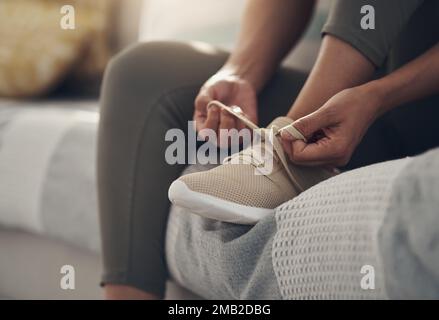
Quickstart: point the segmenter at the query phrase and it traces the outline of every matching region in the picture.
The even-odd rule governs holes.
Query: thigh
[[[151,108],[172,93],[185,91],[195,97],[201,85],[222,66],[228,56],[226,52],[210,47],[208,52],[206,48],[200,48],[190,44],[174,42],[149,42],[138,44],[124,51],[111,61],[107,68],[102,91],[101,106],[101,120],[104,125],[114,113],[120,115],[118,121],[124,118],[130,118],[129,125],[134,128],[138,122],[142,122],[142,114],[148,114]],[[183,120],[191,120],[194,106],[194,101],[183,103],[176,103],[175,107],[179,110],[168,110],[175,113]]]

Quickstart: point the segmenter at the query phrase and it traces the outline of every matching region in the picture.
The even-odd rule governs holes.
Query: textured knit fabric
[[[386,297],[384,288],[383,275],[377,243],[377,233],[386,212],[395,179],[411,159],[409,158],[386,162],[362,168],[342,174],[317,185],[276,210],[277,232],[273,241],[273,264],[283,299],[380,299]],[[375,290],[364,290],[361,286],[361,280],[366,275],[361,273],[362,266],[373,266],[375,273]]]

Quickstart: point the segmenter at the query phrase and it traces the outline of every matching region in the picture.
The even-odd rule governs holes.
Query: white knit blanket
[[[278,208],[276,214],[277,231],[273,243],[273,265],[283,299],[378,299],[386,297],[384,280],[377,235],[388,207],[395,179],[411,160],[407,158],[374,165],[347,172],[319,184]],[[374,290],[361,284],[361,280],[367,275],[361,270],[374,270]]]

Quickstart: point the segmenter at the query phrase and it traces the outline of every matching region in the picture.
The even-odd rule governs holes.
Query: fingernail
[[[211,110],[213,112],[217,112],[218,110],[218,106],[214,106],[216,105],[212,106],[208,109]]]

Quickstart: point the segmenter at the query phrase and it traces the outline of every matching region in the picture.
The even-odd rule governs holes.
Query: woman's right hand
[[[211,129],[216,132],[218,139],[216,143],[219,147],[224,147],[228,145],[229,141],[221,141],[219,131],[221,129],[236,129],[240,130],[245,127],[241,122],[226,111],[222,111],[218,107],[213,106],[207,110],[207,105],[213,100],[217,100],[228,106],[239,106],[247,117],[256,124],[258,120],[257,109],[257,94],[252,84],[248,81],[229,71],[222,70],[217,73],[208,80],[202,87],[195,101],[194,121],[196,121],[196,130],[202,138],[206,138],[203,134],[202,129]]]

